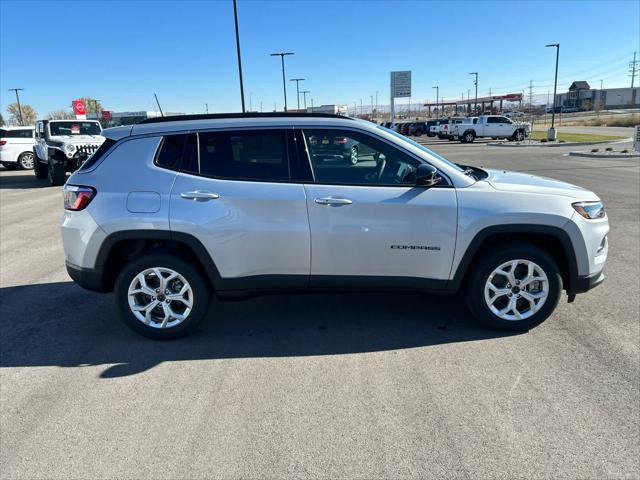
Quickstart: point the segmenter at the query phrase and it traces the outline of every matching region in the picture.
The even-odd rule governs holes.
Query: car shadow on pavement
[[[38,188],[47,187],[51,186],[46,178],[41,180],[36,178],[32,170],[7,170],[0,166],[0,190]]]
[[[279,295],[257,297],[242,301],[213,301],[207,318],[198,329],[189,336],[171,341],[155,341],[144,338],[132,332],[118,320],[113,295],[87,292],[71,282],[53,283],[0,288],[2,330],[0,368],[50,366],[73,367],[108,365],[107,369],[100,374],[102,378],[122,377],[143,372],[165,361],[349,354],[421,347],[502,337],[512,334],[488,330],[475,325],[459,299],[421,294],[365,293],[331,294]]]

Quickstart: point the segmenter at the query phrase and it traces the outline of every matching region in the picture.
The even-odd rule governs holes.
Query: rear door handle
[[[206,201],[216,199],[220,196],[216,193],[200,190],[195,190],[197,191],[182,192],[180,195],[182,198],[187,199],[199,201]]]
[[[336,206],[345,205],[349,205],[353,203],[352,200],[346,198],[326,197],[316,198],[315,203],[322,205],[332,205]]]

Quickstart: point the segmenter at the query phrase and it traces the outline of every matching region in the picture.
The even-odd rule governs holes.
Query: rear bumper
[[[72,264],[66,261],[66,269],[69,275],[75,283],[85,289],[100,292],[106,292],[107,290],[104,284],[104,276],[102,270],[83,268]]]
[[[604,282],[605,277],[602,271],[590,276],[580,276],[576,277],[571,286],[570,291],[566,291],[568,295],[584,293],[598,286]]]

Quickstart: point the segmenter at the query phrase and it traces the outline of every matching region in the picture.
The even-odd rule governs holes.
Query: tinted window
[[[363,185],[414,185],[416,169],[419,161],[405,154],[391,145],[362,133],[348,131],[316,129],[304,131],[308,151],[317,183]]]
[[[499,124],[500,123],[511,123],[509,119],[505,117],[498,117]]]
[[[487,119],[487,123],[500,123],[498,117],[488,117]]]
[[[103,157],[106,152],[116,143],[116,141],[108,138],[102,144],[82,165],[79,171],[87,170],[97,163],[99,159]]]
[[[34,130],[30,129],[8,130],[0,129],[0,137],[5,138],[33,138],[33,131]]]
[[[200,174],[227,179],[269,181],[286,181],[290,180],[285,136],[285,132],[276,130],[267,130],[263,131],[207,132],[199,133]]]
[[[157,165],[165,168],[176,169],[179,167],[185,145],[187,134],[181,134],[179,135],[169,135],[164,137],[156,161]]]

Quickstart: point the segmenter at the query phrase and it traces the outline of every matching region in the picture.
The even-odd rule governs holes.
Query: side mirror
[[[436,168],[431,165],[427,164],[421,164],[417,167],[416,176],[416,186],[420,186],[428,188],[432,187],[436,185],[440,182],[441,178],[437,174]]]

